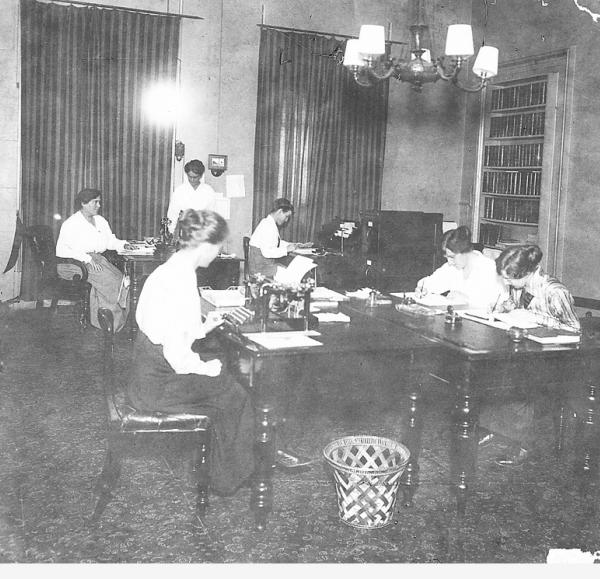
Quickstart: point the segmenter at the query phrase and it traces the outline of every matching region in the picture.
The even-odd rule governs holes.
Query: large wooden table
[[[350,364],[354,353],[390,353],[390,363],[405,367],[408,360],[411,368],[407,397],[408,429],[402,439],[412,454],[403,477],[405,506],[411,506],[418,481],[418,461],[421,447],[422,411],[420,402],[422,398],[421,376],[426,362],[432,358],[434,350],[454,353],[460,367],[459,378],[453,381],[456,403],[452,418],[454,425],[452,462],[458,514],[465,514],[468,491],[476,468],[477,446],[475,431],[482,388],[480,381],[482,366],[492,360],[508,367],[517,360],[536,364],[554,363],[559,365],[570,364],[584,367],[584,386],[581,390],[586,413],[583,418],[584,434],[581,443],[581,472],[589,476],[595,452],[597,431],[596,422],[597,405],[595,387],[600,368],[600,338],[593,332],[585,332],[580,344],[543,346],[527,340],[517,344],[510,341],[505,331],[468,320],[453,326],[445,323],[444,316],[416,316],[400,313],[392,306],[365,307],[364,302],[342,304],[342,310],[351,316],[351,324],[321,324],[318,330],[321,334],[315,338],[324,345],[318,347],[277,350],[268,350],[245,338],[242,333],[222,330],[221,335],[230,349],[249,358],[251,362],[248,384],[257,414],[257,469],[250,498],[258,529],[265,529],[272,502],[272,474],[275,457],[274,427],[280,417],[278,408],[265,404],[264,375],[268,370],[268,361],[278,359],[294,364],[301,360],[305,365],[312,355],[336,357],[347,355]],[[563,405],[567,392],[561,389],[553,393],[557,408]],[[273,321],[270,331],[282,330],[283,326],[277,327]],[[247,327],[244,331],[257,331],[257,327]]]
[[[476,432],[480,403],[489,393],[489,386],[481,381],[486,367],[493,363],[498,371],[510,372],[511,368],[529,366],[533,368],[549,365],[556,374],[557,381],[551,390],[545,390],[544,394],[551,397],[556,415],[560,418],[558,425],[562,429],[563,410],[569,401],[578,399],[578,406],[585,409],[582,419],[583,429],[575,472],[584,475],[584,482],[588,481],[597,449],[597,409],[596,386],[600,373],[600,332],[592,327],[589,319],[582,319],[583,335],[579,344],[542,345],[527,339],[517,343],[510,340],[507,331],[464,318],[459,324],[447,324],[444,315],[425,316],[396,311],[395,305],[377,307],[366,310],[373,319],[397,325],[438,344],[446,351],[451,353],[459,366],[459,373],[452,381],[456,398],[454,420],[455,428],[453,461],[458,514],[464,514],[467,504],[467,492],[476,468],[477,445]],[[413,392],[415,421],[420,422],[420,391]],[[560,378],[570,378],[569,373],[576,373],[580,380],[575,391],[568,391],[573,382],[561,382]],[[349,305],[345,308],[350,314],[366,311],[362,307]],[[556,440],[556,450],[561,451],[563,430],[558,430]],[[531,388],[547,386],[532,381]],[[413,465],[414,472],[418,472],[418,465]]]
[[[251,507],[255,514],[258,529],[264,529],[272,506],[273,486],[272,481],[273,467],[275,463],[275,426],[283,417],[281,408],[275,407],[265,388],[266,376],[277,363],[284,362],[289,380],[293,380],[296,373],[309,366],[314,356],[322,356],[338,359],[342,357],[350,363],[359,353],[388,354],[386,361],[405,370],[409,365],[409,381],[418,380],[420,365],[433,349],[437,347],[435,343],[390,322],[374,319],[358,311],[353,313],[350,323],[321,324],[317,331],[321,334],[314,337],[322,346],[269,350],[247,339],[242,333],[220,329],[221,335],[231,351],[250,359],[251,365],[246,385],[253,398],[253,402],[257,415],[256,446],[256,472],[253,482],[251,497]],[[418,424],[409,417],[408,430],[402,439],[412,453],[416,436],[413,432]],[[286,325],[284,321],[269,320],[269,331],[285,331]],[[413,479],[409,475],[403,480],[407,500],[411,500]],[[258,325],[243,326],[244,333],[258,331]],[[411,413],[412,404],[408,404],[406,412]],[[406,471],[411,472],[411,462]]]

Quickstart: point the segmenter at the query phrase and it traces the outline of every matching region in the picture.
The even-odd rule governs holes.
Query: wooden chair
[[[26,237],[31,243],[32,253],[38,267],[39,283],[38,282],[39,292],[36,307],[39,309],[43,307],[44,297],[49,297],[51,301],[51,311],[56,312],[59,299],[73,301],[77,304],[77,318],[82,328],[86,328],[90,320],[90,295],[91,285],[88,281],[88,271],[84,263],[72,258],[62,258],[56,256],[56,248],[52,229],[48,226],[38,225],[27,228]],[[57,269],[58,264],[71,264],[79,268],[80,272],[73,275],[72,279],[64,279],[58,276]]]
[[[249,247],[250,237],[244,235],[243,240],[244,265],[243,276],[244,274],[244,280],[248,279],[249,273]]]
[[[159,436],[168,437],[172,440],[177,437],[184,442],[192,442],[192,466],[197,494],[195,514],[200,520],[205,513],[208,503],[209,466],[208,460],[212,431],[210,418],[204,415],[181,413],[147,412],[139,411],[127,404],[124,393],[117,383],[114,358],[114,342],[115,338],[113,314],[109,309],[99,308],[98,319],[103,332],[104,342],[103,354],[105,385],[105,395],[108,413],[108,432],[105,462],[95,488],[97,500],[94,512],[91,518],[92,522],[98,521],[105,508],[111,500],[121,472],[121,460],[126,450],[142,437],[153,442]]]

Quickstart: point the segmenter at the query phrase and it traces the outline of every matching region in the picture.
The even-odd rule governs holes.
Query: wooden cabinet
[[[365,285],[384,291],[413,291],[419,279],[430,274],[441,264],[442,214],[407,211],[369,211],[361,213],[361,257],[365,275]]]

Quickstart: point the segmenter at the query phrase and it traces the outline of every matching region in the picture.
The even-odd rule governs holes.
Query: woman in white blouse
[[[447,262],[429,276],[419,280],[415,292],[418,298],[430,293],[437,294],[443,294],[448,292],[448,297],[454,301],[461,302],[472,308],[491,310],[495,306],[504,287],[501,278],[497,275],[495,262],[473,248],[470,229],[464,225],[445,233],[442,240],[442,249]]]
[[[56,245],[56,253],[57,257],[73,258],[85,263],[88,270],[88,280],[92,286],[90,297],[90,321],[93,326],[99,328],[97,313],[99,307],[110,309],[113,314],[116,332],[122,329],[126,321],[128,312],[128,281],[122,272],[101,254],[107,250],[120,250],[130,247],[127,241],[118,239],[113,233],[106,219],[98,214],[101,206],[101,192],[96,189],[85,188],[76,195],[76,206],[80,209],[63,222]],[[70,264],[59,264],[57,268],[59,276],[71,279],[74,272],[79,274],[79,268]]]
[[[150,411],[206,413],[213,417],[215,431],[211,459],[211,485],[213,490],[223,494],[232,494],[250,477],[253,471],[253,413],[247,393],[226,371],[219,359],[204,360],[191,349],[196,340],[202,339],[222,322],[213,317],[202,322],[200,295],[197,288],[196,268],[208,266],[216,257],[228,233],[228,227],[223,218],[215,212],[186,210],[180,222],[180,250],[150,274],[143,287],[136,310],[136,319],[139,329],[134,348],[133,368],[128,390],[129,401],[136,409]]]

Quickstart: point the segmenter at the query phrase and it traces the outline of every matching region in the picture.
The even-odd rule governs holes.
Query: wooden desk
[[[432,348],[437,347],[434,343],[391,322],[373,319],[363,313],[354,311],[349,324],[321,324],[318,330],[321,334],[315,337],[323,346],[289,349],[269,350],[249,340],[239,333],[228,331],[223,327],[217,330],[230,356],[234,356],[229,361],[232,366],[237,356],[241,355],[250,359],[251,363],[246,385],[252,397],[257,419],[256,458],[256,471],[251,493],[251,508],[254,512],[257,528],[264,529],[272,506],[273,494],[272,478],[275,455],[274,431],[281,410],[265,404],[264,378],[269,371],[269,361],[284,360],[293,380],[294,370],[310,364],[310,357],[325,356],[335,359],[346,355],[349,363],[356,360],[356,353],[389,353],[389,364],[398,364],[398,369],[410,364],[409,383],[417,379],[421,357],[430,358]],[[411,402],[408,406],[408,431],[402,439],[411,452],[418,438],[415,432],[418,425],[412,415],[415,406]],[[404,489],[407,500],[412,500],[412,477],[408,476],[404,481]],[[274,331],[285,327],[284,322],[269,321]],[[244,332],[258,331],[258,324],[243,327]]]
[[[477,444],[475,427],[478,421],[478,409],[485,385],[480,382],[482,365],[491,361],[497,361],[508,367],[514,362],[534,364],[554,364],[558,371],[571,368],[583,367],[584,382],[581,393],[581,400],[586,410],[584,419],[579,470],[584,476],[584,485],[588,481],[595,452],[597,432],[596,418],[597,412],[596,385],[600,372],[600,333],[588,327],[590,321],[582,320],[584,330],[581,343],[572,345],[541,345],[529,340],[518,343],[511,342],[506,332],[474,321],[464,319],[457,325],[445,324],[445,315],[419,316],[399,312],[393,306],[378,306],[367,311],[369,316],[407,329],[455,354],[461,370],[460,377],[453,384],[456,393],[454,450],[455,482],[458,514],[465,514],[468,490],[476,468]],[[412,396],[416,421],[421,422],[419,403],[422,394],[416,389]],[[553,393],[556,398],[556,407],[563,408],[568,394],[564,387]],[[354,304],[347,304],[343,306],[346,313],[365,312],[364,307]],[[418,465],[413,463],[411,487],[416,488]],[[557,450],[561,448],[562,431],[558,431]],[[418,450],[413,458],[418,459]],[[421,436],[417,429],[416,436]]]
[[[127,324],[130,334],[130,339],[134,339],[137,333],[137,325],[135,321],[135,313],[140,293],[144,282],[150,273],[165,261],[165,258],[152,255],[120,255],[119,257],[122,262],[122,268],[130,278],[130,290],[129,294],[130,308]],[[196,272],[199,287],[205,287],[209,286],[214,289],[226,289],[231,286],[239,285],[241,258],[227,258],[217,257],[208,268],[198,268]]]

